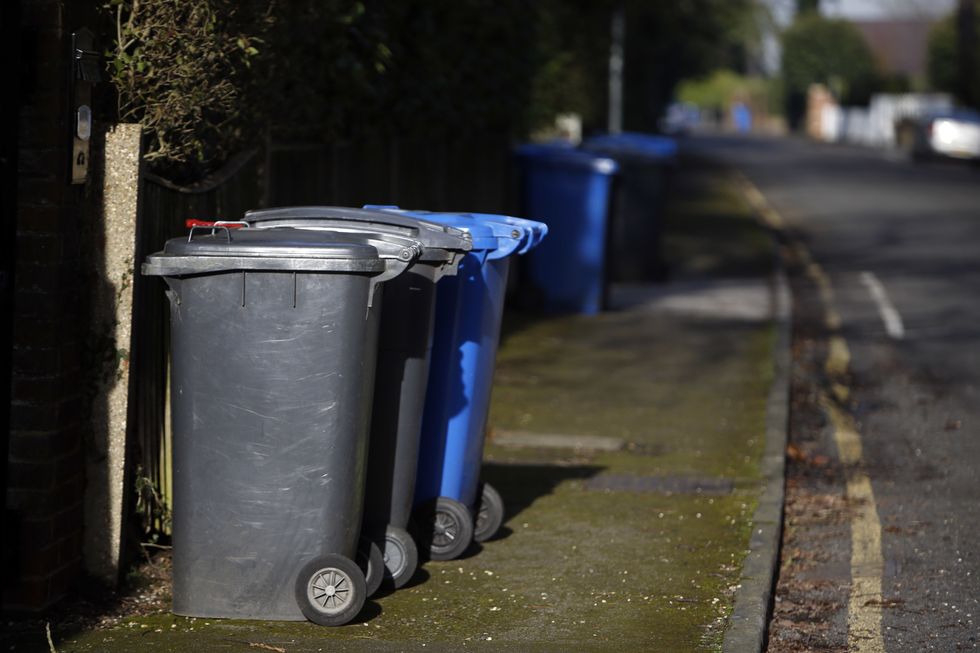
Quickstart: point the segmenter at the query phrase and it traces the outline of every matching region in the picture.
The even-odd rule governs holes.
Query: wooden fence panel
[[[164,293],[165,285],[159,277],[144,277],[137,273],[134,279],[134,330],[131,374],[134,380],[133,400],[136,404],[135,449],[132,458],[139,469],[137,484],[139,498],[137,506],[144,536],[169,535],[168,517],[172,497],[168,399],[169,369],[169,306]],[[256,153],[248,153],[232,160],[212,177],[192,186],[179,186],[152,175],[144,175],[141,209],[138,221],[135,265],[137,270],[147,256],[161,249],[167,240],[188,233],[184,222],[189,218],[239,220],[246,209],[258,206],[259,198],[258,170]]]

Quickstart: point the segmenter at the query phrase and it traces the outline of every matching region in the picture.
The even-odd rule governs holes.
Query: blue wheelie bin
[[[503,521],[503,503],[500,496],[489,484],[481,484],[480,477],[485,431],[511,255],[523,254],[538,246],[549,230],[545,223],[506,216],[469,213],[434,213],[411,211],[409,215],[454,226],[471,234],[474,249],[462,258],[457,276],[443,278],[437,285],[436,312],[431,363],[419,453],[413,516],[419,537],[432,560],[451,560],[462,554],[473,540],[484,541],[493,536]]]
[[[676,165],[677,143],[673,138],[648,134],[624,132],[591,137],[582,143],[582,149],[600,155],[616,159],[620,170],[620,181],[616,184],[612,215],[610,217],[607,272],[610,282],[645,282],[662,280],[668,275],[662,249],[663,215],[670,170]]]
[[[370,431],[363,523],[363,540],[380,547],[386,577],[395,588],[401,587],[413,577],[418,563],[417,545],[408,532],[415,486],[420,433],[433,338],[433,323],[437,282],[444,277],[455,275],[460,260],[472,247],[470,234],[452,226],[407,215],[377,210],[322,206],[303,206],[249,211],[244,218],[253,228],[298,228],[333,232],[352,232],[376,240],[401,242],[405,238],[422,245],[422,253],[405,273],[384,285],[379,331]],[[369,594],[378,588],[367,573]]]
[[[550,228],[549,239],[530,256],[527,268],[530,280],[541,294],[543,308],[551,311],[596,314],[604,308],[605,300],[608,215],[614,177],[618,168],[615,161],[564,145],[528,144],[517,149],[522,168],[522,214],[534,219],[547,222]]]

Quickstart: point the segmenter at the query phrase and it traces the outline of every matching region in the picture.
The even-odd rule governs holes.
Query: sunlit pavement
[[[772,378],[772,244],[731,177],[696,165],[677,173],[665,247],[672,274],[667,284],[618,286],[611,295],[614,309],[598,317],[535,317],[522,313],[508,314],[499,358],[483,476],[503,494],[508,516],[500,535],[454,562],[429,562],[407,588],[371,599],[357,622],[329,630],[308,624],[186,619],[167,614],[125,619],[113,629],[54,634],[59,651],[162,651],[263,649],[289,651],[454,650],[462,648],[540,650],[719,650],[739,586],[755,508],[762,488],[759,463],[764,449],[766,402]]]

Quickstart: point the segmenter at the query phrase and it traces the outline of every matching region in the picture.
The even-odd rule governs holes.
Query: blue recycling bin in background
[[[612,159],[576,149],[567,144],[526,144],[517,150],[522,169],[522,215],[546,222],[550,226],[549,239],[530,256],[527,271],[530,280],[541,294],[543,309],[551,311],[596,314],[603,309],[605,302],[608,213],[618,164]]]
[[[731,112],[733,124],[737,132],[742,133],[747,133],[751,131],[752,127],[752,113],[750,108],[743,102],[736,102],[732,107]]]
[[[405,211],[390,206],[384,210],[401,212],[424,220],[443,223],[470,233],[473,249],[462,258],[456,276],[444,278],[437,283],[435,326],[415,488],[415,521],[422,549],[427,545],[430,559],[451,560],[462,554],[473,540],[484,541],[493,536],[503,521],[503,502],[494,488],[479,481],[483,447],[510,260],[513,254],[523,254],[538,246],[550,229],[542,222],[491,214]]]
[[[627,132],[590,137],[582,143],[581,148],[589,152],[615,159],[619,167],[619,181],[616,185],[608,233],[608,281],[613,282],[646,282],[663,280],[667,275],[667,266],[663,252],[664,208],[670,173],[676,164],[678,147],[675,139],[657,135]]]

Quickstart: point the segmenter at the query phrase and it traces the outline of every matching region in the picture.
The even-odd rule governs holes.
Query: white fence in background
[[[953,107],[952,97],[945,94],[880,94],[872,97],[869,107],[844,107],[834,104],[825,104],[820,107],[820,138],[828,142],[842,142],[877,147],[893,147],[895,143],[895,123],[904,118],[917,117],[929,112],[947,110]]]

